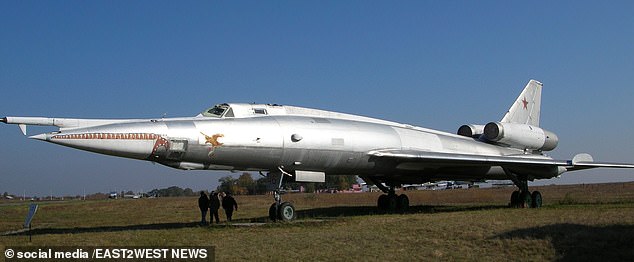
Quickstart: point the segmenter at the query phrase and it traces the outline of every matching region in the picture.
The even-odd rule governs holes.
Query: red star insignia
[[[527,106],[529,102],[525,99],[527,98],[523,98],[523,100],[521,101],[523,104],[523,108],[526,109],[527,109]]]

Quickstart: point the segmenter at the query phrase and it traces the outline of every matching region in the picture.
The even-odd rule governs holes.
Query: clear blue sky
[[[0,2],[0,115],[96,118],[146,118],[162,116],[191,116],[211,105],[223,102],[252,102],[297,105],[371,116],[453,132],[461,125],[499,120],[530,78],[543,81],[542,127],[558,133],[561,145],[551,154],[558,159],[568,158],[579,152],[589,152],[598,160],[634,163],[634,86],[634,1],[621,1],[262,1],[5,1]],[[66,194],[119,190],[147,190],[175,185],[197,189],[211,189],[226,172],[179,171],[145,162],[93,154],[24,138],[16,126],[0,125],[1,148],[0,192],[31,195]],[[542,183],[586,183],[634,180],[634,171],[612,170],[596,170],[571,173]],[[32,128],[30,134],[49,130]]]

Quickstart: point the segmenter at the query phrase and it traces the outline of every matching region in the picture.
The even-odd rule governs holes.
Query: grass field
[[[199,214],[195,198],[126,199],[90,201],[42,202],[33,223],[33,240],[29,244],[27,235],[20,233],[0,236],[0,246],[12,245],[139,246],[186,246],[215,245],[217,261],[250,260],[262,261],[333,260],[405,261],[422,260],[534,261],[538,260],[585,261],[589,260],[618,261],[634,259],[634,183],[534,187],[544,195],[544,207],[540,209],[511,209],[507,207],[513,188],[430,191],[407,191],[412,207],[407,214],[382,214],[375,209],[378,193],[342,194],[299,194],[285,195],[285,200],[293,202],[298,210],[299,223],[268,223],[258,226],[248,227],[228,225],[198,226]],[[236,196],[240,208],[235,214],[235,222],[265,222],[272,196]],[[0,233],[21,229],[30,202],[0,201]]]

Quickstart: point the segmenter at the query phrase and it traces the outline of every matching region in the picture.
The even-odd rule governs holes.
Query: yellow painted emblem
[[[209,136],[201,132],[200,132],[205,138],[206,141],[205,144],[211,144],[213,148],[214,147],[221,146],[224,144],[219,142],[218,143],[218,138],[223,137],[225,136],[222,134],[215,134],[211,136]]]
[[[211,148],[209,148],[209,152],[208,156],[211,157],[213,156],[215,148],[223,145],[224,143],[219,142],[218,139],[225,136],[222,134],[215,134],[211,136],[209,136],[201,132],[199,133],[205,137],[205,144],[210,144],[211,146]]]

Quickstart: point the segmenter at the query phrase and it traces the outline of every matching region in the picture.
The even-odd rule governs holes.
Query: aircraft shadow
[[[300,210],[296,211],[298,219],[323,218],[349,217],[370,215],[391,214],[395,214],[395,212],[390,213],[390,212],[380,210],[375,206],[337,206],[335,207],[329,207]],[[505,208],[509,208],[505,205],[470,206],[439,206],[422,205],[418,206],[410,206],[406,212],[400,212],[400,214],[432,213],[440,213],[465,211],[488,210]],[[270,219],[267,217],[252,218],[250,222],[266,222]]]
[[[634,256],[634,225],[621,225],[593,226],[563,223],[515,230],[495,236],[492,238],[507,239],[516,239],[520,238],[529,239],[543,239],[550,240],[556,251],[557,257],[556,261],[630,261]]]
[[[181,223],[162,223],[116,226],[81,227],[65,228],[33,228],[30,232],[22,230],[18,232],[3,234],[3,236],[37,235],[56,234],[71,234],[84,233],[107,232],[115,232],[135,230],[151,230],[172,229],[200,227],[199,222],[185,222]],[[389,214],[389,212],[379,210],[374,206],[339,206],[332,207],[298,210],[296,215],[300,219],[310,219],[346,217],[385,214]],[[453,212],[500,209],[508,207],[502,205],[476,206],[436,206],[422,205],[420,206],[411,206],[405,214]],[[233,220],[233,223],[266,223],[270,222],[269,217],[257,217]],[[227,224],[221,223],[220,226],[230,226],[233,224]]]

